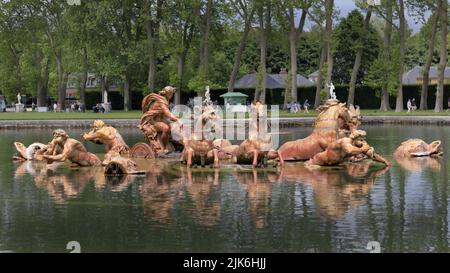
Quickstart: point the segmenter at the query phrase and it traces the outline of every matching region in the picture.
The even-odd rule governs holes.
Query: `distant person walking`
[[[415,111],[417,108],[415,100],[415,98],[412,98],[411,103],[411,107],[412,111]]]
[[[448,109],[445,111],[449,111],[450,107],[450,96],[448,99]]]
[[[309,113],[308,109],[310,105],[308,101],[308,99],[306,99],[303,105],[304,111],[305,113]]]
[[[411,112],[412,108],[412,106],[411,99],[408,99],[407,104],[407,109],[408,109],[407,113]]]
[[[53,111],[56,112],[57,112],[57,105],[56,101],[53,105]]]

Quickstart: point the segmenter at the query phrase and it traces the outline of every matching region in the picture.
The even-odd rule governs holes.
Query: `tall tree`
[[[364,22],[364,26],[362,30],[362,36],[358,37],[358,41],[354,41],[357,43],[356,48],[356,52],[355,59],[353,67],[351,74],[351,77],[349,85],[349,92],[347,101],[347,105],[354,104],[355,91],[356,87],[356,83],[358,74],[361,64],[361,60],[363,55],[364,45],[363,40],[366,34],[368,33],[370,24],[370,20],[372,12],[372,8],[370,5],[367,10],[366,16]]]
[[[260,56],[260,60],[258,68],[258,80],[257,87],[255,91],[255,100],[259,100],[261,103],[265,103],[266,95],[266,80],[265,82],[267,71],[267,42],[271,27],[272,15],[272,2],[269,0],[260,0],[255,2],[258,16],[259,26],[259,38]]]
[[[332,23],[333,25],[332,19],[334,3],[334,0],[326,0],[325,3],[325,14],[326,18],[325,35],[325,41],[327,52],[327,57],[326,61],[327,65],[327,77],[326,82],[329,83],[331,82],[333,69],[333,58],[332,37]]]
[[[392,0],[385,0],[385,14],[384,19],[385,23],[383,33],[383,52],[382,56],[383,62],[382,61],[384,75],[381,88],[382,90],[380,109],[382,111],[387,111],[391,110],[389,102],[389,83],[391,67],[390,68],[391,58],[391,51],[392,29],[393,10],[392,5],[393,5]],[[381,15],[383,13],[379,12],[377,13]]]
[[[154,0],[148,0],[144,5],[144,10],[146,11],[145,18],[145,25],[147,37],[147,45],[149,58],[148,79],[148,87],[151,93],[155,88],[155,79],[157,67],[157,63],[158,49],[160,42],[160,26],[162,18],[163,9],[163,5],[165,1],[161,0],[156,0],[156,4]]]
[[[316,82],[316,88],[314,106],[316,109],[321,103],[321,93],[325,90],[323,89],[324,83],[324,77],[327,84],[331,81],[331,74],[333,62],[332,57],[332,49],[331,45],[332,33],[332,24],[333,4],[333,0],[321,0],[311,2],[313,8],[308,12],[310,20],[314,21],[320,31],[322,37],[321,42],[319,63],[318,70],[318,74]],[[327,61],[331,58],[331,63]],[[325,21],[325,29],[323,25]],[[322,7],[325,6],[325,9]]]
[[[235,83],[240,66],[243,52],[247,43],[248,35],[250,31],[254,13],[256,9],[251,5],[250,1],[240,0],[231,0],[235,10],[239,15],[241,17],[244,24],[244,27],[242,35],[240,39],[239,45],[236,50],[233,68],[231,72],[230,78],[228,86],[228,92],[233,92]]]
[[[430,35],[428,42],[428,49],[426,62],[423,71],[422,70],[423,75],[422,90],[421,94],[420,107],[421,110],[425,110],[428,108],[427,103],[428,99],[429,77],[429,73],[433,58],[437,29],[437,25],[439,17],[439,11],[440,7],[435,11],[434,11],[431,17],[432,24],[431,28]],[[438,2],[441,3],[441,1]]]
[[[169,2],[167,8],[171,10],[173,16],[168,16],[163,21],[164,32],[168,37],[170,48],[174,49],[174,54],[176,58],[177,87],[177,91],[174,96],[174,102],[176,105],[180,104],[181,94],[183,92],[186,63],[186,59],[194,37],[198,28],[196,26],[196,14],[191,11],[198,9],[198,0],[192,0],[180,1],[174,0]]]
[[[9,3],[0,3],[0,48],[1,52],[0,56],[1,60],[0,64],[4,67],[0,80],[0,88],[3,89],[4,94],[9,93],[7,97],[12,97],[19,92],[23,94],[23,88],[22,63],[24,47],[22,46],[24,42],[21,38],[21,34],[23,34],[23,22],[20,21],[21,12],[18,12],[16,7],[10,1]]]
[[[310,3],[307,1],[280,1],[279,4],[279,8],[282,12],[282,15],[287,21],[289,31],[288,36],[289,40],[290,60],[290,66],[289,75],[288,79],[290,80],[289,88],[290,86],[290,96],[294,102],[298,102],[297,93],[297,66],[298,68],[297,59],[297,42],[299,37],[303,31]],[[300,18],[298,27],[296,26],[295,21],[295,10],[301,8],[302,11]],[[287,102],[288,92],[285,92],[285,103]]]
[[[399,0],[396,6],[399,19],[399,26],[398,30],[399,36],[399,47],[400,45],[399,54],[399,58],[398,81],[398,85],[396,99],[396,107],[394,111],[399,112],[403,111],[403,78],[405,58],[406,44],[406,22],[404,10],[404,0]]]
[[[61,110],[65,110],[66,87],[68,74],[64,66],[64,53],[66,45],[67,31],[67,26],[65,18],[67,7],[67,2],[52,1],[48,2],[45,1],[35,5],[35,9],[42,9],[43,16],[46,20],[45,30],[56,65],[57,79],[57,100]]]
[[[445,71],[446,66],[447,62],[447,42],[448,20],[448,4],[447,0],[441,0],[440,7],[441,5],[439,14],[440,20],[440,59],[438,67],[438,83],[436,95],[435,112],[439,112],[443,110],[444,81]]]
[[[144,16],[145,12],[145,8],[136,0],[103,0],[95,3],[96,14],[95,21],[97,32],[97,39],[102,46],[96,46],[94,51],[97,72],[100,76],[107,76],[109,80],[114,76],[120,77],[123,84],[124,111],[131,110],[132,101],[131,90],[138,74],[142,69],[143,61],[146,57],[145,50],[145,28],[142,23],[148,18]]]
[[[201,20],[200,23],[200,31],[201,35],[200,42],[200,55],[199,74],[203,76],[206,80],[208,78],[209,58],[209,45],[210,33],[212,24],[213,8],[214,8],[213,4],[213,0],[207,0],[205,10],[203,15],[200,15],[200,8],[199,11],[199,16]]]
[[[423,22],[423,25],[419,33],[416,37],[420,37],[424,40],[420,40],[419,46],[424,48],[421,54],[427,56],[425,57],[424,66],[422,71],[423,78],[421,94],[420,105],[420,110],[426,110],[428,107],[427,100],[428,102],[429,76],[429,72],[434,59],[437,29],[440,16],[439,15],[441,1],[423,0],[408,0],[407,3],[410,14],[416,18],[416,20]],[[413,59],[416,63],[419,56],[415,55]],[[427,14],[431,14],[431,15],[426,21]]]

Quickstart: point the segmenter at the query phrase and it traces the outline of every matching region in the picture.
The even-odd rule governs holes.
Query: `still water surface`
[[[255,171],[225,165],[219,172],[212,169],[195,169],[189,171],[172,160],[138,162],[150,171],[146,176],[128,177],[121,179],[105,179],[101,169],[92,168],[72,170],[66,164],[53,170],[41,164],[12,163],[13,141],[20,141],[27,145],[36,141],[47,143],[51,137],[51,130],[0,130],[0,251],[27,252],[68,252],[65,248],[68,241],[79,241],[83,252],[368,252],[366,248],[368,241],[380,241],[382,252],[444,252],[449,250],[449,210],[448,163],[445,159],[450,152],[450,127],[428,126],[363,126],[368,134],[368,142],[380,153],[394,163],[388,171],[377,165],[370,167],[364,164],[352,165],[345,169],[308,170],[300,163],[289,165],[280,172],[273,168]],[[396,162],[391,155],[402,140],[412,137],[421,138],[428,142],[440,138],[445,152],[444,160],[423,159],[416,162]],[[121,133],[130,146],[142,140],[141,132],[134,129],[122,129]],[[303,137],[310,133],[310,128],[298,128],[282,135],[282,142]],[[86,143],[88,150],[98,153],[103,153],[103,146]],[[80,139],[81,130],[66,130],[71,136]]]

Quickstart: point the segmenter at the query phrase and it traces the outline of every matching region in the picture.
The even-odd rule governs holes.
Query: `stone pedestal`
[[[15,112],[23,112],[24,110],[24,104],[18,103],[16,104],[15,105]]]

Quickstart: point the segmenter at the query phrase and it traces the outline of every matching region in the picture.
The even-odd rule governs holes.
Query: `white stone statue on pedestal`
[[[17,95],[18,103],[16,104],[21,104],[21,95],[19,92]]]
[[[105,110],[105,112],[109,112],[110,110],[110,103],[108,101],[108,91],[106,90],[104,90],[103,94],[102,98],[103,96],[103,104],[102,102],[103,107]]]
[[[335,100],[336,100],[336,95],[334,91],[335,89],[335,87],[331,81],[329,86],[327,83],[327,87],[329,88],[330,99]]]
[[[208,105],[212,104],[212,102],[210,96],[210,87],[208,86],[206,86],[206,91],[205,96],[204,105]]]

